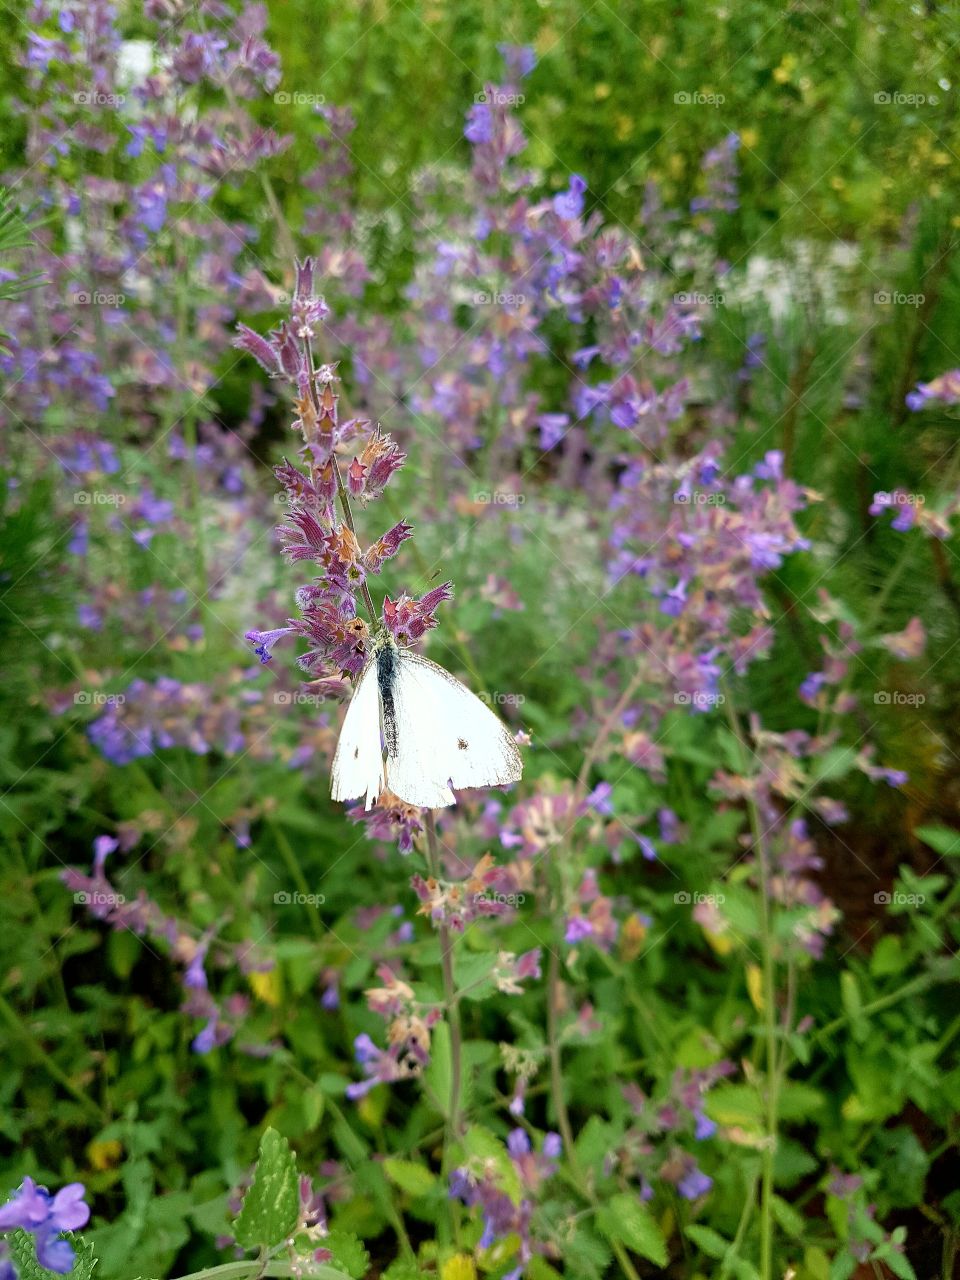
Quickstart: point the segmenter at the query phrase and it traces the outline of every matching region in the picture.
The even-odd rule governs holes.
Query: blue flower
[[[582,215],[584,204],[583,195],[587,188],[587,182],[579,175],[573,174],[570,179],[569,185],[567,190],[555,196],[552,201],[553,209],[557,216],[565,220],[574,220]]]

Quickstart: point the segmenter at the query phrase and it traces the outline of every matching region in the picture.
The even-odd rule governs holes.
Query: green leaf
[[[382,1280],[424,1280],[424,1274],[415,1262],[404,1259],[397,1259],[383,1272]]]
[[[960,833],[953,829],[937,825],[927,825],[915,828],[914,834],[940,854],[947,856],[960,856]]]
[[[609,1203],[601,1208],[597,1218],[599,1230],[610,1240],[624,1244],[632,1251],[661,1267],[667,1266],[668,1257],[665,1239],[657,1223],[639,1198],[626,1193],[619,1193],[613,1197]]]
[[[795,1239],[802,1239],[807,1225],[803,1217],[796,1209],[781,1197],[774,1195],[771,1199],[771,1204],[773,1215],[777,1222],[789,1236]]]
[[[235,1224],[234,1235],[243,1248],[272,1247],[282,1242],[293,1230],[299,1217],[299,1182],[295,1159],[287,1140],[271,1127],[263,1133],[253,1182],[246,1194]]]
[[[479,1162],[489,1163],[495,1171],[495,1180],[498,1188],[510,1197],[514,1204],[519,1204],[522,1197],[522,1188],[518,1172],[503,1143],[490,1131],[480,1126],[471,1126],[463,1140],[463,1146],[468,1156],[473,1157]]]
[[[388,1179],[410,1195],[419,1196],[427,1194],[437,1185],[436,1175],[425,1166],[416,1162],[387,1156],[383,1162],[383,1167]]]
[[[56,1275],[40,1265],[36,1258],[35,1247],[33,1237],[23,1229],[18,1229],[8,1237],[10,1253],[15,1263],[20,1280],[57,1280]],[[64,1232],[62,1236],[72,1244],[76,1255],[74,1265],[64,1280],[91,1280],[98,1263],[91,1245],[86,1241],[70,1232]]]
[[[362,1280],[370,1266],[369,1254],[362,1243],[355,1234],[334,1229],[322,1240],[322,1246],[331,1252],[335,1264],[354,1280]]]
[[[451,1092],[452,1072],[452,1061],[449,1026],[445,1023],[440,1023],[433,1030],[430,1049],[431,1061],[423,1076],[425,1086],[443,1116],[447,1117]]]
[[[685,1233],[697,1246],[704,1253],[708,1256],[715,1259],[722,1259],[730,1247],[730,1242],[713,1229],[700,1224],[690,1224],[685,1228]]]

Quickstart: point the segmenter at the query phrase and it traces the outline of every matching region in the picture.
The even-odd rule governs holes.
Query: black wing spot
[[[460,750],[466,750],[468,747],[468,742],[462,738],[459,738],[457,745]]]
[[[357,760],[359,755],[359,747],[356,747],[354,753],[354,760]]]

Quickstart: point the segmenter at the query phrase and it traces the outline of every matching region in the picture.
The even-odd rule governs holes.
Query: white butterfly
[[[407,804],[424,808],[441,808],[457,803],[452,789],[494,786],[518,781],[522,773],[522,757],[508,730],[486,705],[445,669],[413,651],[400,649],[390,633],[382,629],[374,639],[371,655],[360,676],[344,720],[332,768],[331,795],[339,801],[365,796],[365,808],[369,810],[385,786]]]

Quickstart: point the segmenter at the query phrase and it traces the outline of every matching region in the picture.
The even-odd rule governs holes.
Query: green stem
[[[574,1142],[574,1138],[564,1092],[559,1027],[559,1006],[560,990],[559,957],[551,946],[547,982],[547,1022],[550,1069],[551,1096],[572,1181],[578,1191],[596,1212],[601,1206],[580,1165]],[[610,1240],[611,1244],[622,1272],[630,1280],[640,1279],[624,1247],[617,1241]]]
[[[762,951],[762,1009],[766,1064],[766,1135],[762,1156],[760,1222],[760,1273],[763,1280],[773,1280],[774,1221],[773,1217],[774,1161],[777,1143],[779,1088],[779,1076],[777,1056],[778,1033],[775,1008],[776,988],[769,878],[766,847],[758,808],[754,797],[748,796],[747,803],[752,839],[759,879],[760,901],[760,939]],[[743,739],[730,691],[727,687],[724,691],[728,722],[738,747],[741,774],[748,776],[749,765],[746,744]]]
[[[265,1266],[257,1259],[249,1259],[219,1265],[189,1274],[180,1280],[252,1280],[256,1277],[296,1277],[300,1280],[348,1280],[344,1272],[325,1264],[294,1263],[281,1261],[268,1262]]]
[[[442,1162],[442,1169],[445,1180],[450,1172],[453,1147],[460,1137],[462,1128],[460,1110],[462,1067],[462,1027],[453,966],[453,941],[448,925],[442,921],[439,931],[444,998],[450,1036],[451,1076],[449,1097],[446,1101],[446,1120]],[[426,810],[427,860],[429,873],[436,881],[441,878],[441,870],[434,810]],[[459,1237],[459,1216],[455,1202],[451,1198],[448,1202],[454,1239]]]
[[[310,897],[311,891],[295,853],[281,826],[271,815],[266,820],[269,828],[274,837],[283,860],[300,893],[305,899]],[[306,901],[305,908],[309,913],[311,929],[316,940],[321,941],[325,935],[316,912]]]

